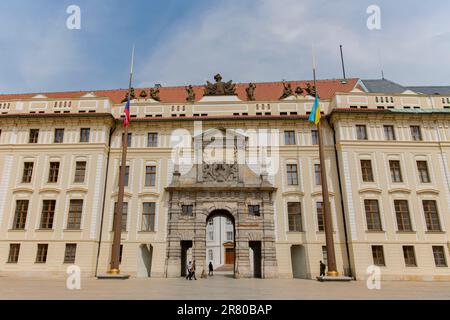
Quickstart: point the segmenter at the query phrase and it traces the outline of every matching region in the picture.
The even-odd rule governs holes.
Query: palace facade
[[[125,203],[122,214],[121,272],[138,277],[178,277],[184,274],[188,256],[196,261],[197,274],[201,275],[209,263],[208,225],[214,217],[228,218],[233,233],[226,247],[236,277],[289,278],[313,278],[319,275],[319,260],[326,261],[326,253],[317,128],[307,120],[314,102],[312,81],[299,81],[247,84],[224,83],[218,74],[215,82],[200,86],[135,89],[132,94],[125,186]],[[368,266],[378,266],[384,280],[450,280],[449,256],[450,204],[450,87],[405,87],[386,80],[339,79],[317,81],[317,88],[321,101],[324,140],[338,272],[361,280],[366,278]],[[86,278],[108,271],[111,253],[114,207],[117,200],[122,137],[123,100],[127,90],[0,95],[0,275],[48,276],[65,274],[68,265],[77,264]]]

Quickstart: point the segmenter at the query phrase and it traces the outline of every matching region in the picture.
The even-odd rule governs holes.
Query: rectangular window
[[[14,220],[13,229],[16,230],[24,230],[26,225],[27,213],[28,212],[29,200],[16,200],[16,207]]]
[[[361,160],[360,163],[361,164],[362,178],[363,182],[374,182],[373,172],[372,169],[371,160]]]
[[[209,231],[208,234],[208,239],[209,241],[213,241],[214,239],[214,232],[213,231]]]
[[[213,250],[209,249],[208,252],[208,257],[210,261],[213,261]]]
[[[127,147],[131,147],[132,145],[131,146],[132,142],[132,133],[128,133],[127,139],[128,137],[127,143]],[[122,145],[123,143],[124,139],[123,141],[124,134],[122,134]]]
[[[52,229],[53,225],[54,215],[56,203],[56,200],[43,200],[43,205],[41,218],[40,227],[42,229]]]
[[[249,205],[248,208],[248,214],[251,216],[260,216],[260,206],[258,205]]]
[[[36,261],[34,262],[39,263],[46,263],[47,257],[48,248],[48,244],[38,244],[37,248]]]
[[[423,200],[422,202],[428,232],[429,231],[433,231],[437,232],[441,231],[441,229],[438,212],[437,209],[437,204],[435,200]]]
[[[411,136],[413,141],[422,141],[422,137],[421,130],[420,126],[411,126],[410,128],[411,132]]]
[[[80,143],[89,143],[90,139],[90,128],[81,128],[80,131]]]
[[[227,231],[226,235],[227,237],[227,241],[233,241],[233,232],[231,231]]]
[[[29,143],[35,144],[38,143],[39,133],[39,129],[30,129],[29,136]]]
[[[418,172],[421,183],[430,183],[431,181],[429,174],[428,168],[427,161],[417,161],[417,164]]]
[[[301,210],[301,203],[299,202],[289,202],[288,205],[288,215],[289,231],[294,232],[302,232]]]
[[[367,226],[368,230],[373,231],[382,231],[381,221],[379,209],[379,205],[378,200],[370,200],[366,199],[364,201],[366,216]]]
[[[148,133],[148,142],[147,146],[150,147],[157,147],[158,145],[158,133]]]
[[[398,229],[398,231],[412,231],[412,227],[410,217],[408,202],[407,200],[394,200],[394,204]]]
[[[144,203],[143,204],[143,211],[142,222],[141,231],[151,232],[155,231],[155,211],[156,207],[155,203],[151,202],[146,202]]]
[[[392,141],[396,140],[395,134],[394,127],[389,125],[390,126],[384,126],[384,128],[385,140]]]
[[[357,137],[358,140],[367,140],[368,138],[367,134],[367,130],[366,125],[356,125],[356,129]]]
[[[30,183],[32,178],[34,163],[32,162],[25,162],[24,165],[24,167],[22,179],[22,183]]]
[[[69,243],[65,245],[64,264],[74,264],[75,262],[77,245]]]
[[[298,185],[298,179],[297,168],[297,164],[287,164],[287,175],[288,185]]]
[[[413,246],[403,246],[403,253],[406,267],[417,267],[414,248]]]
[[[324,220],[323,207],[323,203],[321,202],[317,202],[316,205],[317,216],[318,226],[318,231],[323,232],[325,229]]]
[[[320,185],[322,184],[321,175],[321,169],[320,164],[314,164],[315,183],[316,185]]]
[[[18,263],[18,261],[20,250],[20,244],[10,244],[8,259],[8,263]]]
[[[64,129],[55,129],[54,136],[54,143],[63,143],[64,137]]]
[[[401,172],[400,161],[396,160],[390,160],[389,163],[390,170],[392,182],[402,182],[402,176]]]
[[[313,130],[311,131],[312,139],[312,145],[318,145],[319,143],[319,141],[318,130]]]
[[[182,205],[182,215],[189,216],[193,216],[193,205]]]
[[[145,181],[145,185],[146,187],[155,186],[156,184],[156,166],[146,166]]]
[[[295,131],[286,131],[284,132],[285,138],[285,145],[294,145],[296,144],[295,137]]]
[[[76,162],[75,175],[74,182],[77,183],[83,183],[85,180],[86,166],[86,162],[84,161],[78,161]]]
[[[59,162],[50,162],[49,175],[48,182],[51,183],[57,183],[58,181],[59,170],[60,164]]]
[[[79,199],[72,199],[71,201],[70,199],[69,211],[68,216],[67,229],[72,230],[79,230],[81,227],[81,223],[83,204],[83,200]]]
[[[372,251],[373,261],[374,265],[379,266],[385,266],[385,262],[384,255],[383,246],[372,246]]]
[[[445,255],[445,248],[442,246],[434,246],[432,247],[434,259],[436,267],[447,267],[447,263]]]

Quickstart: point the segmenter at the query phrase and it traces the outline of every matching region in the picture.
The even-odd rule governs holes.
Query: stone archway
[[[205,246],[206,248],[206,267],[204,277],[209,273],[209,262],[211,262],[214,270],[218,271],[218,273],[228,275],[231,270],[231,275],[234,276],[236,269],[236,251],[235,249],[236,245],[235,241],[236,229],[235,219],[231,213],[227,210],[221,209],[217,209],[210,212],[206,219],[206,230],[205,228],[206,236],[205,238],[206,242]],[[210,239],[210,233],[214,234],[214,239]],[[231,239],[227,237],[229,232],[231,232]],[[219,222],[213,224],[209,223],[214,221]],[[208,256],[211,252],[213,256]]]

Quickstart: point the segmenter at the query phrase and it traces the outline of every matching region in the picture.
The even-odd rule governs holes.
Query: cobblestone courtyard
[[[321,283],[316,281],[292,279],[272,279],[268,280],[252,279],[241,279],[237,280],[224,276],[216,276],[211,278],[188,281],[184,279],[148,279],[110,280],[82,279],[81,290],[67,290],[66,285],[66,279],[60,278],[45,279],[0,277],[0,299],[142,299],[146,300],[157,299],[170,300],[183,299],[207,299],[218,300],[235,299],[240,300],[263,299],[405,299],[450,299],[450,282],[382,282],[381,290],[368,290],[364,281],[355,281],[347,283]]]

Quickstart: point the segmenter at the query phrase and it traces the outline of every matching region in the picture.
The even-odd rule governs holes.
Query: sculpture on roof
[[[185,87],[185,89],[187,93],[186,101],[191,103],[195,102],[195,100],[196,96],[193,88],[192,85],[188,85],[190,86]]]
[[[133,86],[130,91],[130,101],[135,99],[135,92]],[[123,103],[128,101],[128,91],[127,91],[124,98],[121,102]]]
[[[150,88],[149,94],[150,92],[150,98],[157,101],[161,101],[160,97],[159,96],[160,92],[159,88]]]
[[[293,95],[293,91],[290,83],[285,83],[287,82],[283,81],[283,87],[284,85],[283,92],[283,93],[281,97],[280,96],[280,100],[284,99],[292,95]]]
[[[309,83],[307,83],[307,86],[305,90],[306,90],[307,94],[313,96],[314,98],[316,94],[316,90],[315,86],[311,86],[311,84]]]
[[[255,99],[254,94],[256,87],[257,86],[253,83],[249,83],[249,86],[246,88],[247,98],[248,101],[254,101]]]
[[[145,90],[141,90],[140,95],[139,94],[140,98],[141,98],[145,99],[147,96],[147,94]]]
[[[235,84],[233,84],[231,80],[227,82],[222,82],[222,78],[220,74],[217,74],[214,78],[216,82],[215,84],[211,83],[208,80],[205,86],[204,92],[204,96],[211,96],[230,95],[236,95],[235,89]]]
[[[298,95],[302,95],[303,93],[303,88],[302,90],[301,86],[298,86],[295,90],[295,94]]]

